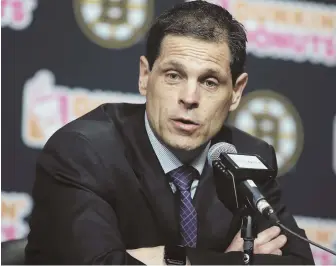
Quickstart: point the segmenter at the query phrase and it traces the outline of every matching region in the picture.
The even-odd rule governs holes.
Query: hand
[[[156,246],[158,247],[141,248],[129,250],[127,250],[127,253],[136,259],[147,265],[164,265],[163,260],[164,262],[164,246]]]
[[[164,246],[156,246],[158,247],[143,248],[133,249],[131,250],[127,250],[127,253],[136,259],[147,265],[166,265],[164,261]],[[189,260],[190,259],[186,258],[186,264],[187,266],[191,265]]]
[[[282,255],[281,249],[287,241],[286,235],[279,235],[281,231],[279,227],[274,226],[259,233],[257,237],[254,242],[254,254],[267,254]],[[236,235],[232,241],[230,245],[225,252],[236,251],[243,251],[243,240],[241,237],[241,230]]]

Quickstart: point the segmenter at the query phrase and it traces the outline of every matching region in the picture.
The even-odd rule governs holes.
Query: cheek
[[[228,99],[225,101],[219,101],[221,102],[215,101],[211,101],[211,104],[209,104],[209,108],[205,111],[205,116],[207,117],[208,125],[207,130],[211,132],[218,130],[221,128],[228,114],[230,104],[230,100]]]
[[[152,84],[151,88],[148,92],[147,97],[147,106],[148,110],[151,114],[152,120],[155,125],[157,131],[162,133],[167,127],[167,120],[172,112],[170,110],[173,108],[175,99],[173,91],[170,89],[165,87],[163,83],[158,81],[154,84]]]

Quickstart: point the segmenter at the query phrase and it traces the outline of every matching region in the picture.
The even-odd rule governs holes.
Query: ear
[[[139,69],[139,78],[138,83],[139,91],[141,95],[145,96],[147,92],[147,88],[149,76],[150,71],[149,66],[149,64],[147,59],[145,56],[141,56],[140,58]]]
[[[247,84],[248,80],[248,74],[246,73],[242,73],[237,79],[235,85],[233,89],[232,102],[229,110],[232,111],[234,111],[238,106],[240,102],[242,95],[243,92]]]

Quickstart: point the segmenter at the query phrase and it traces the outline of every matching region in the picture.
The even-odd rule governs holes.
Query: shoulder
[[[104,104],[89,112],[83,116],[69,123],[58,130],[52,135],[44,146],[38,157],[37,164],[37,175],[43,175],[47,172],[52,176],[64,182],[70,181],[95,191],[104,191],[104,186],[108,183],[113,181],[110,178],[113,172],[123,167],[127,168],[127,161],[124,155],[125,146],[122,137],[122,133],[121,129],[123,121],[128,121],[123,114],[125,107],[121,104]]]
[[[71,135],[79,135],[91,141],[93,141],[107,134],[111,134],[117,133],[114,120],[112,116],[115,109],[119,107],[119,106],[111,104],[103,104],[82,116],[70,122],[55,132],[55,133],[50,137],[54,139],[62,136]],[[112,108],[112,112],[110,111]]]
[[[48,158],[55,160],[62,157],[63,164],[70,163],[70,160],[86,167],[90,166],[99,165],[109,168],[127,164],[125,155],[127,147],[123,129],[126,125],[132,125],[132,121],[128,118],[133,114],[139,112],[140,105],[117,103],[119,104],[104,104],[91,111],[79,118],[69,123],[58,130],[50,137],[40,153],[39,161],[49,165]]]
[[[60,144],[64,143],[67,139],[80,138],[90,143],[99,149],[99,147],[104,147],[112,145],[116,145],[122,143],[123,127],[128,122],[128,118],[131,114],[139,112],[142,106],[138,104],[114,103],[107,103],[101,105],[77,119],[75,119],[56,131],[49,139],[47,143],[56,142]]]

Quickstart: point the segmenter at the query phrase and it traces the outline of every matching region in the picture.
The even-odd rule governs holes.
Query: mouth
[[[189,125],[199,125],[199,124],[191,120],[183,118],[176,118],[178,119],[173,119],[173,121]]]
[[[191,134],[197,130],[200,126],[200,124],[192,120],[184,118],[174,118],[176,119],[172,119],[173,124],[175,129],[181,132],[182,132],[186,133]]]

